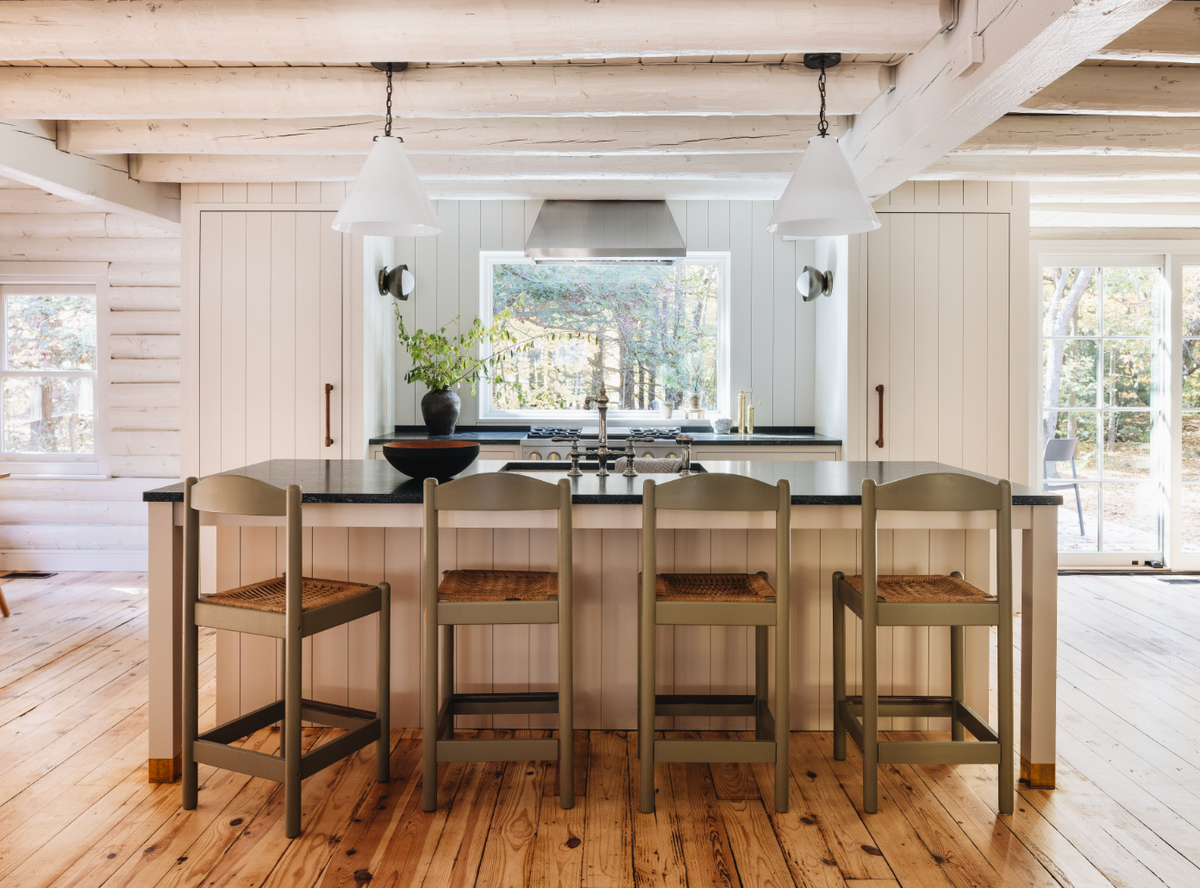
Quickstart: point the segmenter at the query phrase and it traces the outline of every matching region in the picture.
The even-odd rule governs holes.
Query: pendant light
[[[811,69],[819,68],[820,116],[818,135],[811,138],[798,168],[780,198],[767,229],[771,233],[804,238],[862,233],[878,229],[881,225],[858,181],[837,139],[829,135],[826,117],[826,69],[839,63],[842,57],[837,53],[814,53],[804,55],[804,64]]]
[[[400,237],[440,234],[442,228],[431,203],[420,183],[403,148],[403,139],[392,135],[392,79],[394,63],[374,63],[375,67],[387,71],[385,130],[383,136],[378,136],[349,194],[331,225],[334,230],[354,234]],[[401,63],[397,67],[402,70],[408,65]]]

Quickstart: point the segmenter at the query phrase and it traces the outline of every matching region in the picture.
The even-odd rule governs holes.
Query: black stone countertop
[[[693,436],[697,445],[758,446],[841,446],[841,440],[811,433],[801,434],[770,429],[750,435],[725,434],[721,435],[702,430],[710,427],[704,426],[693,429],[684,427],[683,432]],[[425,440],[433,438],[440,440],[464,440],[493,445],[519,445],[526,436],[526,429],[514,430],[510,427],[494,430],[476,426],[469,431],[458,432],[450,436],[432,436],[418,429],[405,428],[392,433],[371,438],[369,443],[375,445],[398,441]],[[617,435],[614,440],[623,440]]]
[[[225,473],[247,475],[281,487],[297,482],[302,488],[304,503],[418,503],[422,501],[422,483],[401,474],[384,460],[279,460],[259,463]],[[933,471],[970,472],[934,462],[870,462],[761,460],[745,461],[700,460],[709,471],[732,472],[774,484],[782,478],[790,482],[793,505],[857,505],[861,503],[861,484],[868,477],[882,483]],[[589,474],[572,480],[575,504],[641,504],[641,488],[646,477],[665,484],[675,475],[644,475],[631,479],[613,473],[604,478]],[[1062,496],[1014,484],[1014,505],[1062,505]],[[183,486],[179,483],[143,493],[144,502],[182,502]],[[506,462],[480,460],[471,465],[462,475],[498,471]],[[532,474],[552,482],[565,473],[540,471]]]

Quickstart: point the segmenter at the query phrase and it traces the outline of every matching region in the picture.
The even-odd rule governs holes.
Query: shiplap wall
[[[731,255],[730,386],[736,410],[736,392],[753,387],[757,425],[814,425],[817,415],[814,400],[816,306],[800,302],[794,283],[801,268],[813,262],[813,241],[786,241],[765,231],[775,204],[770,201],[668,201],[689,251],[729,251]],[[522,250],[541,205],[541,201],[441,201],[435,203],[444,231],[438,237],[398,238],[395,244],[395,262],[407,264],[417,280],[412,298],[399,305],[407,328],[438,328],[460,317],[465,326],[479,314],[479,251]],[[396,387],[395,422],[403,424],[421,424],[419,402],[426,388],[399,382]],[[477,398],[463,388],[461,424],[473,424],[478,416]],[[411,366],[406,352],[397,345],[395,361],[399,379]]]
[[[114,476],[109,480],[7,479],[0,503],[0,560],[6,569],[144,569],[146,562],[146,509],[140,498],[143,491],[178,475],[180,414],[180,238],[177,234],[110,213],[104,213],[8,180],[0,180],[0,257],[10,271],[24,263],[90,262],[107,266],[107,283],[98,287],[101,375],[106,391],[97,393],[105,452],[97,454],[102,469]]]

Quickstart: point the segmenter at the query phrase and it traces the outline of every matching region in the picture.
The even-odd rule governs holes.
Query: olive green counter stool
[[[694,475],[657,486],[652,479],[643,485],[643,563],[640,577],[638,746],[640,763],[640,811],[651,814],[655,809],[654,762],[761,762],[774,764],[776,812],[788,811],[789,682],[790,666],[789,597],[791,562],[790,515],[790,485],[783,479],[776,486],[741,476],[714,473]],[[657,574],[656,534],[660,510],[774,512],[776,545],[774,589],[763,572],[742,574]],[[712,694],[656,694],[656,625],[755,626],[755,693],[746,695]],[[655,739],[655,716],[693,716],[698,715],[754,717],[755,740]],[[768,686],[769,658],[768,629],[775,626],[775,699],[772,713]]]
[[[197,763],[204,764],[284,783],[286,837],[295,838],[301,834],[301,781],[373,742],[376,746],[377,781],[389,781],[390,617],[390,587],[385,581],[374,585],[302,577],[301,489],[297,484],[282,489],[243,475],[215,475],[202,480],[187,478],[184,493],[185,525],[183,683],[183,808],[190,810],[197,806]],[[198,735],[198,626],[266,636],[282,640],[283,698]],[[199,598],[200,512],[252,516],[286,516],[286,574],[282,577]],[[378,647],[377,710],[373,712],[301,698],[302,638],[374,613],[378,613]],[[230,744],[274,723],[281,723],[281,757],[242,748]],[[305,720],[343,729],[347,732],[302,755],[300,721]]]
[[[999,764],[998,808],[1003,815],[1014,812],[1012,552],[1011,485],[1006,479],[996,483],[959,473],[931,473],[880,485],[869,479],[862,486],[862,576],[847,577],[841,572],[833,573],[834,756],[840,761],[846,759],[846,735],[850,735],[863,754],[863,808],[869,814],[878,810],[878,764]],[[877,561],[877,520],[879,510],[915,512],[996,512],[997,591],[993,596],[966,581],[960,571],[942,575],[879,575]],[[951,626],[951,696],[887,696],[878,694],[877,630],[879,626]],[[997,626],[998,645],[998,719],[995,727],[965,702],[964,655],[966,626]],[[882,741],[877,734],[880,716],[950,717],[953,737],[948,741]],[[846,695],[846,608],[861,619],[862,696]],[[979,742],[965,742],[966,731]]]
[[[423,804],[425,812],[437,810],[437,762],[557,760],[561,808],[574,807],[573,754],[572,529],[570,479],[562,478],[556,485],[516,474],[488,473],[442,483],[427,478],[424,487],[424,553],[422,577],[423,649],[422,698],[423,776]],[[524,511],[557,509],[558,571],[450,570],[439,580],[439,513],[449,511]],[[454,635],[456,625],[558,624],[558,692],[456,693],[454,681]],[[455,715],[519,714],[558,713],[560,735],[556,738],[454,738]],[[441,691],[439,687],[439,628],[442,633],[440,652]]]

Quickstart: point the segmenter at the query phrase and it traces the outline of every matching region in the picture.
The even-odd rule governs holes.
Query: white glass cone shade
[[[415,236],[440,234],[442,228],[431,203],[421,186],[399,138],[380,136],[376,141],[360,173],[332,225],[333,230],[354,234],[388,236]]]
[[[877,229],[881,226],[836,138],[816,136],[811,138],[797,170],[788,184],[767,227],[769,232],[798,237],[814,237],[862,233]]]

